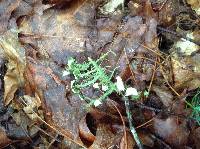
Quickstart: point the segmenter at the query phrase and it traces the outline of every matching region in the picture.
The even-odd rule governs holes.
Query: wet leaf
[[[173,146],[178,147],[183,146],[187,144],[189,134],[189,130],[188,130],[185,122],[183,122],[180,124],[179,125],[175,117],[170,117],[166,119],[160,119],[156,118],[153,125],[155,133],[162,138],[168,143]]]
[[[53,126],[62,133],[72,139],[76,142],[78,142],[82,145],[82,142],[79,136],[79,124],[81,119],[87,114],[85,110],[83,105],[84,105],[83,101],[81,101],[79,97],[70,94],[66,96],[67,91],[66,90],[67,86],[65,86],[64,81],[60,80],[62,82],[58,82],[55,78],[56,76],[58,80],[63,78],[62,77],[62,72],[58,66],[54,64],[51,65],[53,66],[48,67],[44,64],[40,64],[32,63],[29,60],[28,64],[29,70],[27,70],[26,74],[28,73],[32,74],[31,76],[27,75],[30,77],[29,82],[30,86],[37,87],[34,91],[38,92],[42,91],[42,98],[40,98],[42,104],[45,111],[44,115],[45,119],[48,123],[49,124]],[[73,148],[78,145],[71,142],[72,141],[67,141],[67,143],[66,143],[68,147]],[[49,70],[51,69],[51,73],[49,73],[50,71]],[[65,139],[68,140],[68,138]]]
[[[92,133],[88,127],[86,119],[86,116],[84,117],[80,120],[79,126],[79,130],[80,136],[82,139],[83,140],[88,142],[88,144],[90,144],[94,142],[95,138],[94,134]]]
[[[120,142],[120,149],[133,149],[135,145],[136,145],[134,140],[131,134],[132,133],[126,132],[126,137],[125,136],[124,134]],[[126,138],[127,140],[124,139]],[[126,143],[128,144],[125,144]]]
[[[173,98],[171,91],[166,87],[164,86],[159,86],[153,85],[152,89],[157,95],[158,96],[159,96],[162,103],[167,107],[169,107],[171,104],[172,106]]]
[[[7,136],[5,131],[1,128],[0,129],[0,148],[3,148],[10,144],[12,142]]]
[[[199,50],[200,47],[196,44],[190,41],[184,39],[180,39],[182,40],[177,41],[175,47],[179,49],[179,52],[183,55],[187,56],[192,54],[193,53],[194,53]],[[194,38],[198,38],[199,31],[198,33],[197,31],[195,32],[187,33],[186,37],[197,41],[199,40]],[[196,35],[198,36],[195,36]]]
[[[35,122],[30,119],[21,109],[19,112],[12,113],[12,122],[8,123],[8,128],[7,132],[8,136],[13,137],[11,138],[26,140],[30,140],[30,137],[33,137],[37,134],[39,130],[34,130],[35,128],[31,126],[33,126]],[[31,136],[30,135],[31,133]]]
[[[192,139],[194,142],[194,144],[193,144],[196,148],[200,148],[200,141],[199,143],[200,135],[200,127],[199,127],[193,131],[191,135]]]
[[[36,121],[38,120],[38,116],[40,116],[43,120],[43,115],[37,114],[35,113],[37,112],[39,107],[41,106],[41,102],[39,96],[38,97],[37,93],[35,97],[31,97],[27,95],[24,95],[24,102],[26,103],[24,107],[23,108],[24,111],[28,116],[31,120]]]
[[[45,10],[53,6],[49,5],[44,5],[42,1],[44,0],[29,0],[27,1],[20,1],[19,5],[18,6],[12,13],[12,17],[16,19],[17,21],[15,22],[20,23],[20,21],[23,17],[21,16],[31,16],[36,14],[38,15],[42,15],[44,11]]]
[[[191,5],[192,9],[199,15],[200,15],[200,1],[198,0],[187,0],[187,3]]]
[[[121,137],[122,137],[122,133],[118,132],[116,132],[112,131],[111,127],[108,125],[104,124],[100,124],[97,129],[96,136],[96,138],[94,142],[91,147],[88,148],[91,149],[106,149],[110,147],[110,148],[116,146],[114,145],[118,145]]]
[[[124,7],[124,0],[109,0],[109,2],[104,5],[101,9],[103,9],[100,11],[104,14],[114,13],[117,7],[120,6]],[[123,7],[122,9],[124,9]]]
[[[6,76],[5,74],[4,79],[5,84],[4,99],[4,104],[7,105],[8,105],[13,98],[15,93],[18,88],[23,86],[24,82],[24,72],[26,65],[25,55],[25,51],[24,49],[18,41],[18,36],[16,32],[14,32],[8,31],[5,35],[0,38],[0,44],[3,51],[5,55],[7,60],[8,60]]]
[[[198,88],[200,85],[200,78],[199,80],[200,74],[200,61],[199,63],[200,54],[196,54],[193,56],[188,56],[186,57],[175,55],[172,57],[172,66],[174,75],[175,87],[175,88],[180,89],[188,88],[190,90]]]
[[[90,27],[93,23],[92,21],[94,17],[97,3],[90,1],[84,2],[86,1],[80,1],[82,2],[72,3],[69,9],[63,10],[57,10],[53,9],[51,10],[47,10],[43,15],[36,14],[31,17],[25,17],[23,21],[21,22],[19,26],[21,33],[21,41],[27,45],[31,44],[35,49],[42,57],[47,58],[50,56],[53,60],[59,64],[66,64],[66,59],[69,57],[74,56],[78,53],[82,53],[85,51],[87,43],[89,42],[88,36],[91,31]],[[78,58],[83,60],[84,53],[82,56]]]
[[[0,11],[1,9],[0,14],[0,33],[2,33],[6,31],[7,31],[7,26],[8,28],[9,21],[12,11],[16,9],[18,7],[21,0],[1,0],[0,3]]]

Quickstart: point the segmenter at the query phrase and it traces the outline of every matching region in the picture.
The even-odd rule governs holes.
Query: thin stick
[[[152,118],[146,122],[136,127],[136,129],[140,128],[146,125],[154,120],[154,117]]]
[[[129,106],[130,108],[128,98],[124,96],[125,105],[127,117],[128,119],[130,130],[138,147],[139,149],[143,149],[143,146],[137,133],[135,128],[134,127],[132,123],[132,116]]]
[[[166,77],[164,74],[163,70],[162,69],[161,67],[161,73],[163,76],[167,84],[172,91],[178,96],[180,96],[180,94],[171,86]]]
[[[125,143],[124,144],[126,149],[128,149],[127,141],[127,137],[126,130],[125,122],[121,113],[117,107],[113,102],[114,101],[110,100],[111,103],[115,108],[120,116],[120,117],[122,121],[124,132]]]
[[[154,70],[152,75],[150,84],[148,90],[148,92],[150,92],[152,85],[155,75],[157,64],[157,56],[156,59],[154,66]]]

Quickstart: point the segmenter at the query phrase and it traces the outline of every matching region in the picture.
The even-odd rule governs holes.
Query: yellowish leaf
[[[4,89],[5,87],[4,96],[4,104],[7,106],[14,97],[14,95],[18,88],[23,86],[24,82],[24,78],[23,76],[26,64],[25,61],[25,51],[18,41],[18,36],[16,32],[14,32],[8,31],[8,32],[3,35],[5,36],[0,37],[0,48],[2,48],[3,53],[8,61],[7,66],[7,71],[4,77]]]

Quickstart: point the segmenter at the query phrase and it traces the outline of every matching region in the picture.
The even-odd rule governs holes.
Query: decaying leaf
[[[149,147],[153,147],[154,146],[154,142],[150,136],[148,132],[138,132],[138,135],[141,140],[142,144]],[[127,147],[128,147],[127,149],[132,149],[134,148],[136,144],[134,140],[132,135],[128,132],[126,133],[127,137],[126,136],[127,140]],[[125,136],[123,136],[120,143],[120,149],[126,149],[125,147]]]
[[[14,124],[10,124],[8,125],[9,129],[9,135],[19,139],[27,138],[29,139],[30,137],[34,137],[37,133],[39,130],[34,127],[35,121],[33,121],[28,117],[26,113],[25,113],[21,110],[18,112],[16,112],[12,114],[12,117],[15,123]],[[16,128],[16,132],[15,130]]]
[[[181,40],[177,42],[175,46],[177,47],[175,48],[179,48],[179,52],[182,54],[188,56],[186,55],[190,55],[195,52],[199,50],[200,47],[196,44],[190,41],[183,39],[181,39]],[[195,38],[195,34],[199,34],[199,32],[192,32],[190,33],[189,33],[185,36],[187,37],[191,39],[197,40]]]
[[[119,148],[122,149],[130,149],[134,148],[135,144],[135,142],[132,136],[129,132],[126,132],[126,137],[125,134],[123,136],[120,142]]]
[[[152,89],[157,95],[158,97],[159,95],[160,99],[165,106],[167,107],[171,105],[172,105],[173,98],[172,94],[168,88],[163,86],[158,86],[154,85],[153,84]]]
[[[1,50],[3,50],[5,56],[8,61],[7,68],[7,72],[5,76],[4,77],[5,86],[4,99],[4,104],[7,105],[8,105],[13,98],[15,93],[18,88],[23,86],[24,82],[24,78],[23,76],[26,64],[25,55],[25,51],[24,49],[18,41],[18,34],[15,32],[8,31],[4,36],[0,37],[0,42]]]
[[[31,44],[43,57],[48,58],[49,55],[53,60],[59,64],[66,64],[66,60],[68,57],[76,55],[78,53],[82,53],[82,57],[78,57],[83,59],[84,55],[83,53],[87,48],[86,46],[91,43],[88,38],[90,33],[92,32],[91,28],[88,26],[92,26],[94,22],[93,20],[95,16],[95,11],[97,2],[89,1],[84,0],[77,3],[72,3],[71,8],[64,10],[47,10],[44,14],[40,15],[37,14],[31,17],[25,17],[23,21],[20,23],[19,27],[22,35],[20,39],[24,44],[29,45]]]
[[[198,0],[187,0],[187,3],[191,5],[192,9],[199,15],[200,15],[200,1]]]
[[[87,125],[87,122],[86,117],[88,116],[83,117],[80,121],[79,126],[79,133],[82,140],[83,138],[86,143],[87,141],[87,144],[90,144],[94,142],[95,138],[94,134],[91,132]]]
[[[193,147],[194,145],[196,148],[200,148],[200,140],[199,142],[200,136],[200,127],[199,127],[193,131],[191,136],[193,141],[194,141]]]
[[[113,13],[116,9],[117,7],[121,5],[122,6],[124,6],[124,0],[111,0],[103,6],[101,10],[102,13],[105,14]]]
[[[180,89],[180,88],[184,88],[195,89],[200,86],[200,64],[199,57],[200,59],[200,54],[198,53],[200,46],[190,41],[184,39],[180,39],[174,46],[171,50],[171,58],[173,73],[174,74],[175,88]],[[195,31],[187,33],[187,37],[194,40],[195,41],[199,41],[200,37],[199,31],[197,30],[195,30]]]
[[[5,147],[10,143],[12,142],[7,136],[5,132],[1,127],[0,130],[0,148],[4,148]]]
[[[182,124],[178,124],[176,118],[174,117],[170,117],[166,119],[165,120],[156,118],[154,121],[154,125],[153,123],[155,133],[162,138],[168,143],[173,146],[178,147],[185,145],[186,145],[188,139],[189,133],[189,131],[186,126],[186,124],[184,121]]]
[[[9,22],[11,14],[13,11],[14,10],[18,7],[21,0],[1,0],[0,3],[0,33],[6,32],[7,30],[7,29]]]
[[[117,145],[118,145],[120,141],[120,139],[122,136],[122,132],[113,132],[110,126],[105,124],[100,124],[97,129],[96,135],[96,139],[95,140],[91,147],[88,149],[103,149],[114,148],[116,144]]]
[[[200,64],[199,57],[200,59],[200,54],[196,54],[193,56],[186,57],[175,55],[172,58],[172,65],[174,76],[175,84],[175,88],[179,89],[182,88],[187,88],[191,90],[194,89],[198,88],[200,85]]]
[[[40,115],[35,113],[35,112],[39,112],[41,113],[42,112],[38,111],[38,109],[41,105],[41,102],[39,96],[38,97],[37,93],[35,97],[31,97],[27,95],[24,95],[24,100],[25,104],[23,108],[24,112],[28,115],[28,117],[34,121],[36,121],[38,118],[38,116],[43,117],[41,114]]]

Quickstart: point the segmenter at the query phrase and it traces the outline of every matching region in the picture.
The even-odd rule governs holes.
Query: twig
[[[115,108],[120,116],[120,117],[122,121],[124,132],[125,143],[124,144],[126,149],[128,149],[127,141],[127,137],[126,130],[125,122],[121,113],[117,107],[113,102],[114,101],[110,100],[111,103]]]
[[[171,34],[184,39],[193,43],[199,46],[200,46],[200,42],[198,41],[196,41],[181,34],[167,29],[157,26],[157,29]]]
[[[124,96],[123,98],[125,102],[125,104],[126,112],[129,124],[130,130],[138,147],[139,149],[143,149],[143,146],[137,133],[134,126],[133,127],[132,120],[132,115],[130,109],[128,98]]]
[[[136,127],[136,129],[140,128],[146,125],[154,120],[154,117],[152,118],[146,122]]]
[[[154,70],[152,75],[150,84],[148,90],[148,92],[150,92],[152,85],[155,75],[157,64],[157,56],[155,62],[154,66]]]
[[[165,76],[163,71],[161,67],[160,71],[161,69],[161,74],[162,74],[167,84],[172,91],[179,97],[180,95],[170,84],[167,79],[166,76]]]
[[[152,134],[151,135],[151,136],[153,139],[158,141],[164,145],[166,149],[172,149],[169,145],[164,142],[164,141]]]
[[[48,149],[52,146],[53,143],[57,140],[58,134],[56,134],[56,135],[53,139],[49,144],[47,148]]]

